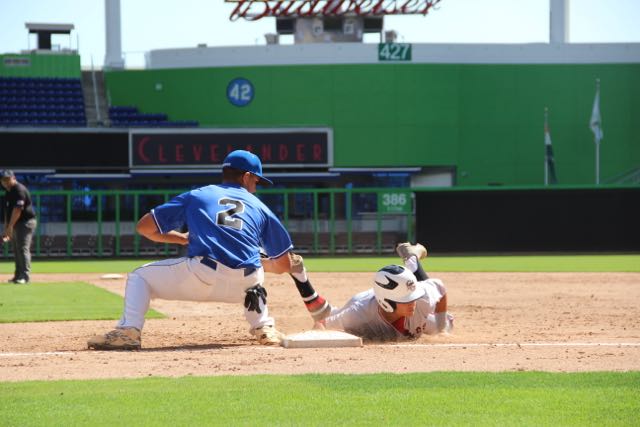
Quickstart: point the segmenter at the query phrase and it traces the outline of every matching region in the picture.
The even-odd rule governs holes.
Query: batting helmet
[[[387,312],[393,312],[396,307],[396,303],[404,303],[411,302],[418,299],[424,295],[424,289],[416,286],[416,278],[412,272],[401,266],[397,265],[388,265],[379,270],[376,274],[374,284],[374,294],[379,305]]]

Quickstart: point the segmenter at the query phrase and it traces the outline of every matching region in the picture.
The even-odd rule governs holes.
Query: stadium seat
[[[196,127],[200,124],[196,121],[169,121],[166,113],[143,113],[139,112],[137,107],[133,106],[109,106],[109,118],[113,127]]]
[[[86,120],[84,116],[84,102],[81,83],[80,79],[42,78],[31,78],[5,77],[0,79],[0,113],[4,113],[2,122],[3,126],[45,125],[50,126],[67,126],[66,121],[62,121],[58,115],[59,110],[69,107],[81,113],[82,117],[76,120],[74,126],[86,126]]]
[[[73,237],[72,244],[72,254],[75,256],[95,256],[97,252],[96,249],[96,237],[93,235],[77,235]]]

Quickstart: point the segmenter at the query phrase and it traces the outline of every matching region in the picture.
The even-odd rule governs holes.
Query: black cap
[[[15,177],[15,175],[13,171],[8,169],[6,169],[2,171],[1,178],[10,178]]]

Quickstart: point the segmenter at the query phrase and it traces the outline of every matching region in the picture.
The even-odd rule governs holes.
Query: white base
[[[286,348],[318,348],[341,347],[362,347],[362,338],[341,331],[319,330],[311,330],[286,336],[282,342],[282,346]]]
[[[114,273],[112,274],[105,274],[100,277],[102,279],[112,279],[110,280],[120,279],[124,278],[124,275],[120,274],[116,274]]]

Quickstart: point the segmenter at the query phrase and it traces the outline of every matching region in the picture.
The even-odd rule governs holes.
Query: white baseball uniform
[[[375,297],[373,289],[356,294],[341,308],[334,308],[331,312],[330,316],[325,319],[325,328],[330,329],[341,330],[372,341],[393,341],[418,339],[423,333],[430,334],[438,333],[435,316],[435,306],[446,293],[445,287],[440,279],[428,279],[416,283],[416,286],[422,287],[425,291],[424,296],[418,299],[413,316],[400,318],[392,324],[383,318],[379,311],[380,307]]]
[[[119,327],[134,327],[142,331],[144,323],[144,317],[149,307],[150,300],[156,298],[170,300],[199,301],[212,301],[234,303],[243,303],[245,298],[245,290],[264,281],[264,272],[262,268],[255,269],[245,276],[246,269],[231,269],[218,262],[215,270],[208,265],[202,263],[203,256],[168,259],[144,265],[129,274],[127,284],[125,296],[125,307],[122,317],[118,323]],[[244,310],[245,317],[252,329],[267,325],[274,325],[274,319],[268,315],[268,309],[260,299],[261,312]]]

